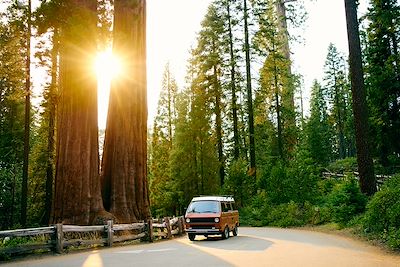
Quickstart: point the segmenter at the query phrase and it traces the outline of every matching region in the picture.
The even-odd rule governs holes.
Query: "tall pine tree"
[[[320,84],[316,81],[314,81],[312,88],[310,104],[311,109],[310,117],[305,127],[306,140],[307,148],[310,153],[310,157],[318,164],[321,166],[326,166],[333,158],[333,146],[332,148],[333,131],[332,127],[329,121],[327,110],[327,96]]]
[[[369,22],[367,30],[367,48],[365,53],[368,99],[371,112],[371,124],[374,136],[373,145],[376,155],[384,167],[390,167],[400,162],[400,143],[398,139],[400,135],[400,52],[399,48],[400,38],[400,5],[398,1],[394,0],[373,0],[366,16]]]
[[[151,150],[149,171],[150,171],[150,193],[151,206],[155,216],[160,216],[173,215],[177,213],[177,205],[176,201],[177,197],[176,186],[171,176],[170,167],[170,158],[173,147],[173,142],[176,125],[176,120],[177,112],[176,107],[177,89],[177,85],[170,69],[169,64],[167,64],[163,76],[162,87],[157,108],[157,114],[154,120],[153,129],[151,139]]]
[[[336,133],[335,144],[337,154],[339,159],[343,159],[349,154],[347,150],[348,148],[346,140],[350,139],[349,134],[346,134],[346,129],[347,111],[350,105],[349,100],[349,88],[346,74],[347,70],[345,61],[343,56],[332,43],[328,48],[328,52],[325,63],[324,89],[328,98],[331,121]]]

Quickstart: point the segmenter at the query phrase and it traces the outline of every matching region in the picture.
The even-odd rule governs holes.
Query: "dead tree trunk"
[[[147,103],[146,80],[146,0],[140,0],[130,1],[126,0],[115,0],[114,33],[113,52],[121,58],[123,64],[124,72],[112,81],[102,167],[102,177],[103,199],[105,208],[117,217],[118,222],[123,223],[145,220],[150,217],[147,175]]]
[[[68,16],[61,27],[60,36],[60,91],[61,91],[58,114],[56,168],[55,187],[52,216],[53,223],[61,222],[67,224],[89,224],[95,221],[99,216],[103,216],[104,211],[101,198],[99,174],[99,160],[97,114],[97,86],[92,64],[96,49],[96,44],[97,0],[71,0],[65,3],[68,10]]]

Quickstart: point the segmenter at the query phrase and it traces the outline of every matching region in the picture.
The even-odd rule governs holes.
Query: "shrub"
[[[240,206],[244,206],[248,204],[252,195],[254,195],[255,189],[255,184],[252,176],[247,175],[247,164],[246,160],[242,159],[238,159],[231,162],[227,170],[227,175],[222,192],[224,194],[230,194],[235,196],[236,203]]]
[[[329,165],[327,168],[332,172],[336,173],[353,172],[358,170],[358,168],[357,159],[354,157],[348,157],[344,159],[337,160]]]
[[[332,214],[332,221],[339,224],[341,226],[345,226],[349,222],[356,216],[364,212],[367,201],[367,197],[361,193],[360,189],[356,180],[352,179],[339,184],[334,187],[332,192],[327,196],[327,204]]]
[[[400,178],[400,174],[392,178],[385,183],[380,191],[376,193],[366,207],[366,211],[363,222],[363,226],[366,232],[376,235],[388,243],[392,248],[399,249],[400,247]]]
[[[308,202],[301,204],[291,201],[287,203],[277,205],[272,203],[266,193],[263,191],[255,196],[253,199],[252,204],[246,207],[241,210],[241,224],[253,226],[257,227],[264,226],[291,227],[289,226],[300,226],[314,222],[318,216],[317,215],[317,209],[315,209],[313,205]]]
[[[335,186],[338,184],[342,183],[341,182],[340,180],[332,179],[323,179],[319,181],[318,181],[317,185],[318,189],[318,192],[320,197],[325,198],[322,200],[326,200],[326,196],[330,194]]]
[[[252,198],[251,204],[241,209],[240,214],[240,218],[241,224],[246,225],[258,227],[268,225],[267,216],[269,214],[271,206],[269,200],[266,195],[267,194],[263,191]]]
[[[316,206],[314,207],[313,208],[313,213],[312,217],[311,224],[316,225],[318,225],[331,222],[332,220],[332,214],[330,208],[326,206],[320,206],[322,207]]]
[[[303,205],[291,201],[291,202],[283,204],[273,207],[273,208],[268,216],[269,225],[274,226],[281,227],[302,226],[312,222],[314,215],[313,209],[312,205],[307,202]]]
[[[268,196],[272,203],[277,204],[281,204],[290,201],[289,197],[289,193],[290,191],[288,187],[289,186],[286,168],[280,163],[273,167],[271,170],[270,176],[267,179],[267,186]]]
[[[317,182],[318,178],[315,174],[315,169],[309,161],[304,160],[302,161],[298,160],[297,162],[290,165],[280,162],[271,168],[270,172],[263,172],[260,180],[264,186],[267,193],[268,197],[272,204],[277,205],[289,203],[292,201],[296,203],[303,204],[306,202],[313,202],[317,196]]]
[[[387,242],[390,247],[394,249],[400,249],[400,229],[395,227],[390,227],[388,232],[387,235]]]

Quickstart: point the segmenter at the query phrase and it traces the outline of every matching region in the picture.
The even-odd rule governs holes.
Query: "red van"
[[[192,241],[195,239],[196,235],[204,235],[206,238],[210,235],[221,235],[223,239],[228,239],[231,231],[233,236],[237,236],[239,223],[239,213],[236,207],[234,199],[232,196],[201,196],[199,197],[194,197],[188,207],[185,215],[186,231],[188,234],[188,238]]]

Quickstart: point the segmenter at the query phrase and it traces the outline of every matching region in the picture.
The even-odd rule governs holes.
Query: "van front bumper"
[[[196,229],[190,228],[186,228],[186,233],[193,234],[207,234],[211,235],[216,234],[221,234],[221,233],[220,229],[215,228],[217,229],[200,228],[194,228]]]

